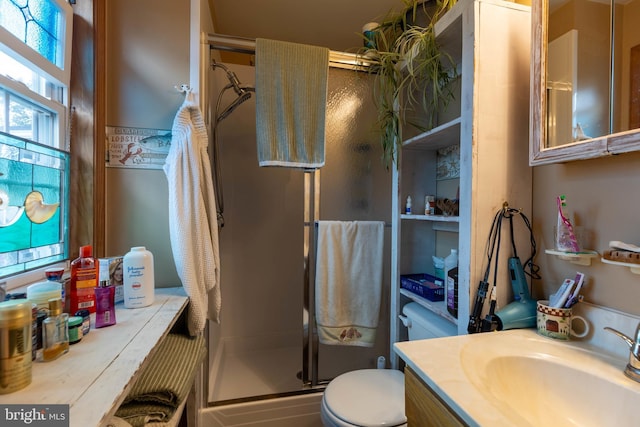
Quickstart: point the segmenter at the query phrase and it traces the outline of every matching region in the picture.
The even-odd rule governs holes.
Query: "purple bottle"
[[[96,328],[100,328],[116,324],[115,301],[115,287],[110,284],[109,280],[101,280],[99,286],[95,290],[96,307],[95,326]]]

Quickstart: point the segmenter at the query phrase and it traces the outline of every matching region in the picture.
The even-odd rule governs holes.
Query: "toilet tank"
[[[407,320],[403,319],[403,323],[408,327],[409,340],[416,340],[434,338],[457,335],[457,326],[438,315],[432,312],[415,302],[410,302],[403,307],[403,313]]]

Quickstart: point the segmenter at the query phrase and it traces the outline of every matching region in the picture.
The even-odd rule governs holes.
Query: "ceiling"
[[[404,0],[224,0],[209,0],[214,26],[216,33],[249,38],[265,38],[327,47],[332,50],[350,52],[356,52],[362,45],[363,40],[360,34],[363,24],[379,20],[391,11],[400,11],[404,9]]]

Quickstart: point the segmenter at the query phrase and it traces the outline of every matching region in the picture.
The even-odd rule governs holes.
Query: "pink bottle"
[[[109,280],[101,280],[99,287],[95,288],[96,307],[95,326],[96,328],[100,328],[116,324],[115,301],[115,287],[110,284]]]

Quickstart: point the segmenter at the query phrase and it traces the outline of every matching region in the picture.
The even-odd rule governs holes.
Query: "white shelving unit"
[[[436,24],[436,32],[441,48],[451,56],[460,75],[455,97],[447,109],[438,113],[439,124],[430,131],[406,139],[398,156],[398,168],[393,171],[392,263],[391,330],[392,341],[406,340],[406,331],[397,319],[403,305],[412,300],[457,325],[458,334],[466,334],[470,309],[477,287],[486,267],[486,243],[493,218],[504,202],[530,216],[532,176],[528,161],[529,131],[530,8],[511,2],[495,0],[461,0]],[[457,320],[446,311],[446,302],[432,302],[400,288],[400,274],[433,273],[432,255],[445,257],[453,247],[459,251],[459,299]],[[406,197],[412,196],[414,212],[423,212],[425,195],[435,195],[440,198],[454,198],[459,190],[459,216],[403,214]],[[438,150],[459,144],[460,175],[456,178],[438,179],[436,169]],[[511,290],[508,284],[509,289],[498,289],[498,305],[511,301]],[[516,241],[529,243],[529,234],[516,237]],[[510,257],[510,250],[502,250],[501,257]],[[522,254],[531,249],[523,245]]]

